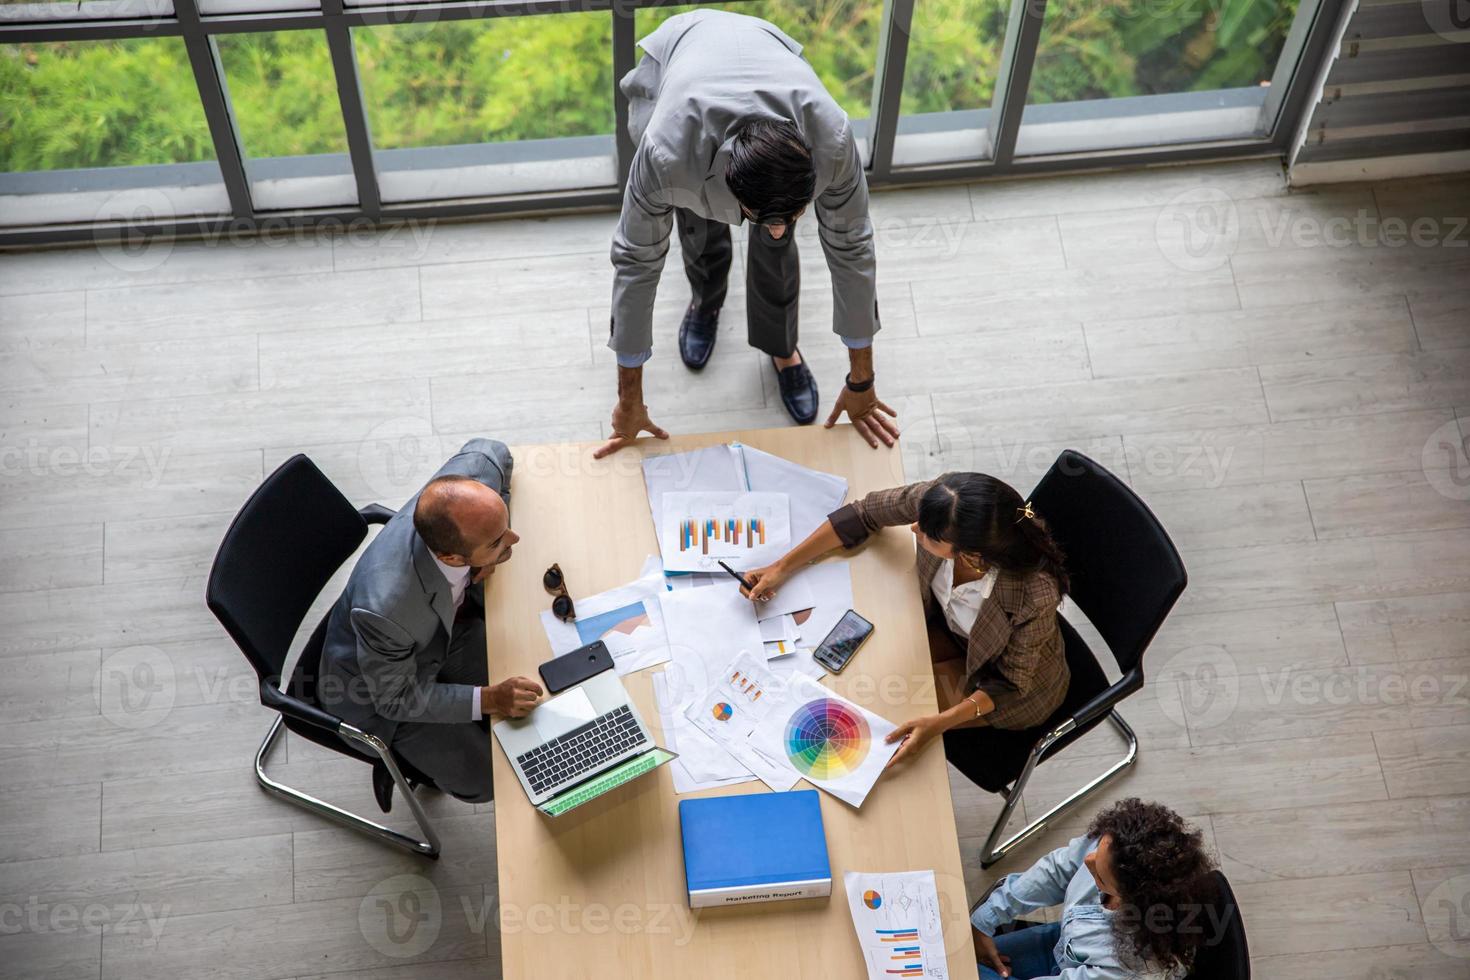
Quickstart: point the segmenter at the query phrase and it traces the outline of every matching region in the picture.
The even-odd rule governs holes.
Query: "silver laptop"
[[[560,815],[650,771],[677,757],[656,745],[639,712],[614,670],[606,670],[538,704],[526,718],[501,720],[492,729],[532,803],[550,816]]]

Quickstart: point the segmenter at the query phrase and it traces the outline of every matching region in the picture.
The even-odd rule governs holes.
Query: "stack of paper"
[[[681,560],[669,547],[670,540],[664,534],[666,515],[677,525],[679,514],[666,512],[666,495],[717,492],[749,492],[786,494],[789,503],[786,528],[787,544],[774,548],[769,528],[765,549],[756,555],[729,562],[737,568],[750,568],[769,563],[820,526],[831,511],[840,506],[847,493],[846,479],[814,470],[759,450],[736,443],[714,446],[690,452],[652,456],[642,461],[651,514],[655,529],[660,532],[660,542],[666,569],[679,569]],[[675,497],[672,502],[679,502],[687,498]],[[671,539],[677,545],[678,536]]]
[[[802,778],[859,808],[899,745],[884,741],[896,726],[798,673],[782,678],[748,654],[741,654],[725,666],[703,694],[685,709],[688,720],[775,791],[785,791]]]

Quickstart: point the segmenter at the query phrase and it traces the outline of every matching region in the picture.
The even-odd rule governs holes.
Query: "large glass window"
[[[1060,153],[1266,135],[1261,111],[1297,7],[1297,0],[1048,0],[1016,148],[1017,156]]]
[[[995,84],[999,74],[1010,0],[916,0],[911,24],[900,116],[893,155],[893,166],[900,167],[923,163],[944,163],[981,158],[988,154]]]
[[[228,213],[229,205],[184,43],[175,37],[98,41],[56,42],[0,46],[0,99],[5,116],[0,128],[0,224],[17,225],[126,220]]]
[[[357,195],[334,76],[324,33],[317,30],[224,35],[216,40],[243,152],[254,207],[263,210],[356,204]]]
[[[357,28],[353,35],[384,201],[394,201],[551,191],[614,185],[611,17],[609,13],[576,13],[439,22],[433,19],[400,25]]]

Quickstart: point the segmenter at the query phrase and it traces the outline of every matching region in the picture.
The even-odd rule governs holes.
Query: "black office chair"
[[[375,503],[358,511],[307,457],[297,453],[270,475],[242,507],[225,535],[212,566],[206,593],[207,604],[245,655],[259,677],[260,703],[279,712],[255,757],[256,778],[264,790],[304,808],[414,852],[437,858],[441,843],[408,782],[426,783],[431,781],[390,750],[381,739],[361,731],[320,707],[315,690],[326,629],[325,616],[306,643],[286,690],[281,690],[281,676],[290,645],[316,596],[365,538],[370,524],[385,524],[395,512]],[[425,839],[416,839],[269,778],[265,766],[282,733],[283,727],[323,747],[386,770],[410,806]]]
[[[1251,980],[1251,970],[1248,946],[1242,918],[1235,896],[1224,874],[1217,870],[1210,873],[1211,883],[1216,891],[1216,897],[1206,907],[1194,925],[1207,930],[1206,942],[1196,951],[1194,964],[1183,980]]]
[[[1072,449],[1063,452],[1033,491],[1032,501],[1065,554],[1071,582],[1070,598],[1100,633],[1123,676],[1111,686],[1093,653],[1064,618],[1059,617],[1071,678],[1063,703],[1043,725],[1021,731],[978,728],[953,730],[943,735],[946,758],[963,774],[988,791],[1006,794],[1006,800],[981,853],[982,867],[988,867],[1136,761],[1138,739],[1116,709],[1118,703],[1144,686],[1142,659],[1144,651],[1187,584],[1186,571],[1170,539],[1150,510],[1131,490],[1101,465]],[[1125,757],[1011,837],[998,843],[1035,767],[1107,719],[1127,742]]]

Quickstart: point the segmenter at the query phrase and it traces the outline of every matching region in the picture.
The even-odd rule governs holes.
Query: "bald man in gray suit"
[[[509,526],[508,506],[512,457],[503,442],[476,438],[465,445],[382,529],[365,550],[330,613],[323,648],[319,696],[324,706],[352,725],[379,738],[444,791],[471,803],[493,800],[490,737],[484,720],[492,713],[519,718],[530,711],[542,692],[538,685],[522,676],[489,685],[481,582],[510,557],[519,537]],[[391,805],[392,782],[385,769],[377,769],[374,788],[380,806],[386,813]]]
[[[641,431],[668,438],[650,418],[642,396],[642,366],[651,354],[653,301],[676,220],[693,297],[680,328],[680,353],[689,368],[701,370],[713,349],[731,261],[730,225],[750,222],[746,285],[747,324],[749,343],[771,356],[784,405],[798,424],[811,423],[817,416],[817,386],[797,347],[797,307],[800,279],[793,225],[813,203],[833,286],[833,328],[849,349],[850,373],[827,421],[829,427],[845,412],[871,445],[892,444],[899,431],[874,387],[871,344],[879,327],[875,283],[876,267],[866,182],[858,144],[847,118],[801,55],[801,45],[765,20],[721,11],[698,10],[672,17],[640,43],[645,57],[619,84],[630,101],[629,131],[637,146],[610,255],[615,269],[609,346],[617,353],[619,399],[612,416],[612,438],[595,453],[602,457],[632,442]]]

